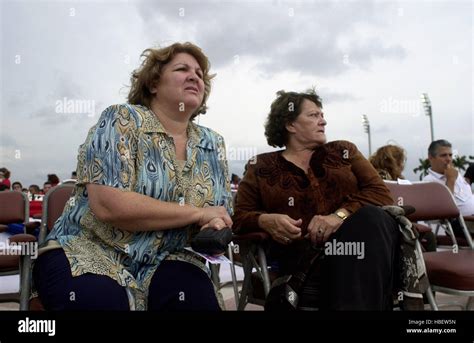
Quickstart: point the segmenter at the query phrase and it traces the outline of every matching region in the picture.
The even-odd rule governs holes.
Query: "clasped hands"
[[[307,228],[308,232],[303,238],[301,230],[302,219],[295,220],[287,215],[281,214],[261,214],[258,221],[260,227],[271,235],[272,239],[282,244],[290,244],[292,241],[307,238],[311,239],[313,244],[319,245],[326,241],[330,235],[338,230],[343,221],[342,219],[333,214],[327,215],[315,215],[311,220]]]
[[[211,206],[209,207],[205,207],[200,209],[201,213],[200,214],[200,218],[198,224],[201,228],[200,229],[202,230],[208,227],[212,227],[218,230],[220,230],[226,227],[231,228],[233,223],[225,207],[221,206]]]

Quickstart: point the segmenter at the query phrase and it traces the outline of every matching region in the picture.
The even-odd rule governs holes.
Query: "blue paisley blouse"
[[[155,270],[164,259],[171,259],[191,262],[208,271],[203,262],[192,253],[184,249],[192,234],[200,229],[195,225],[171,230],[128,232],[96,219],[89,206],[86,184],[91,183],[114,187],[126,192],[132,191],[168,202],[183,202],[197,207],[216,206],[225,206],[231,215],[233,210],[224,140],[220,135],[209,129],[190,122],[188,126],[187,159],[182,169],[178,167],[172,136],[168,135],[155,114],[145,106],[123,104],[108,107],[101,115],[97,124],[91,128],[85,142],[79,149],[77,171],[78,183],[60,218],[47,238],[46,246],[62,247],[70,263],[73,276],[91,273],[109,276],[126,288],[131,309],[146,310],[148,288]]]

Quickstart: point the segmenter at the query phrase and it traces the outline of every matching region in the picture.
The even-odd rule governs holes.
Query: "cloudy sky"
[[[412,171],[420,157],[425,157],[430,138],[429,118],[425,115],[420,99],[420,93],[428,93],[433,107],[435,139],[449,139],[461,155],[473,155],[473,6],[471,1],[277,1],[96,1],[16,1],[0,0],[0,79],[0,165],[12,170],[11,181],[19,180],[26,186],[33,183],[42,185],[48,173],[55,173],[64,180],[76,166],[77,149],[104,108],[111,104],[125,102],[131,71],[139,65],[141,52],[148,47],[167,45],[176,41],[190,41],[200,46],[210,58],[213,72],[217,73],[208,105],[210,109],[198,122],[225,135],[228,148],[231,172],[241,174],[246,161],[255,154],[272,150],[266,143],[263,132],[263,123],[276,92],[281,89],[299,91],[315,85],[323,99],[329,140],[345,139],[354,142],[364,154],[368,154],[367,134],[363,130],[361,116],[366,113],[371,123],[372,150],[387,143],[397,143],[408,150],[408,160],[405,176],[416,179]]]

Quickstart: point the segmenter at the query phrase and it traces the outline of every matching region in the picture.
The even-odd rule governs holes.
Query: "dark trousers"
[[[381,208],[373,206],[364,206],[349,217],[332,236],[323,244],[324,256],[314,262],[312,268],[302,271],[302,267],[311,254],[311,243],[306,239],[287,246],[272,244],[269,250],[270,258],[276,259],[279,274],[284,275],[304,272],[307,276],[306,281],[301,291],[299,305],[301,309],[340,310],[391,310],[393,301],[393,287],[398,268],[399,230],[396,221]]]
[[[56,249],[44,253],[38,257],[33,270],[33,277],[41,301],[46,310],[129,310],[129,304],[126,290],[110,277],[88,273],[75,277],[71,274],[70,265],[65,254],[62,249]],[[210,311],[216,311],[220,310],[211,280],[203,270],[189,263],[178,261],[163,261],[158,268],[152,278],[149,290],[148,309],[155,311],[187,311],[191,310]]]
[[[330,236],[324,248],[327,252],[327,243],[333,244],[354,242],[363,245],[363,258],[354,254],[350,255],[330,255],[326,253],[321,266],[321,297],[320,308],[324,310],[391,310],[393,301],[393,288],[398,269],[399,231],[397,222],[382,209],[374,206],[365,206],[357,211],[344,222],[336,233]]]

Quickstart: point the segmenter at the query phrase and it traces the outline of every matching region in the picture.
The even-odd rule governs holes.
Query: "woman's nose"
[[[196,72],[191,70],[189,73],[188,78],[188,80],[197,81],[200,79],[197,73]]]

